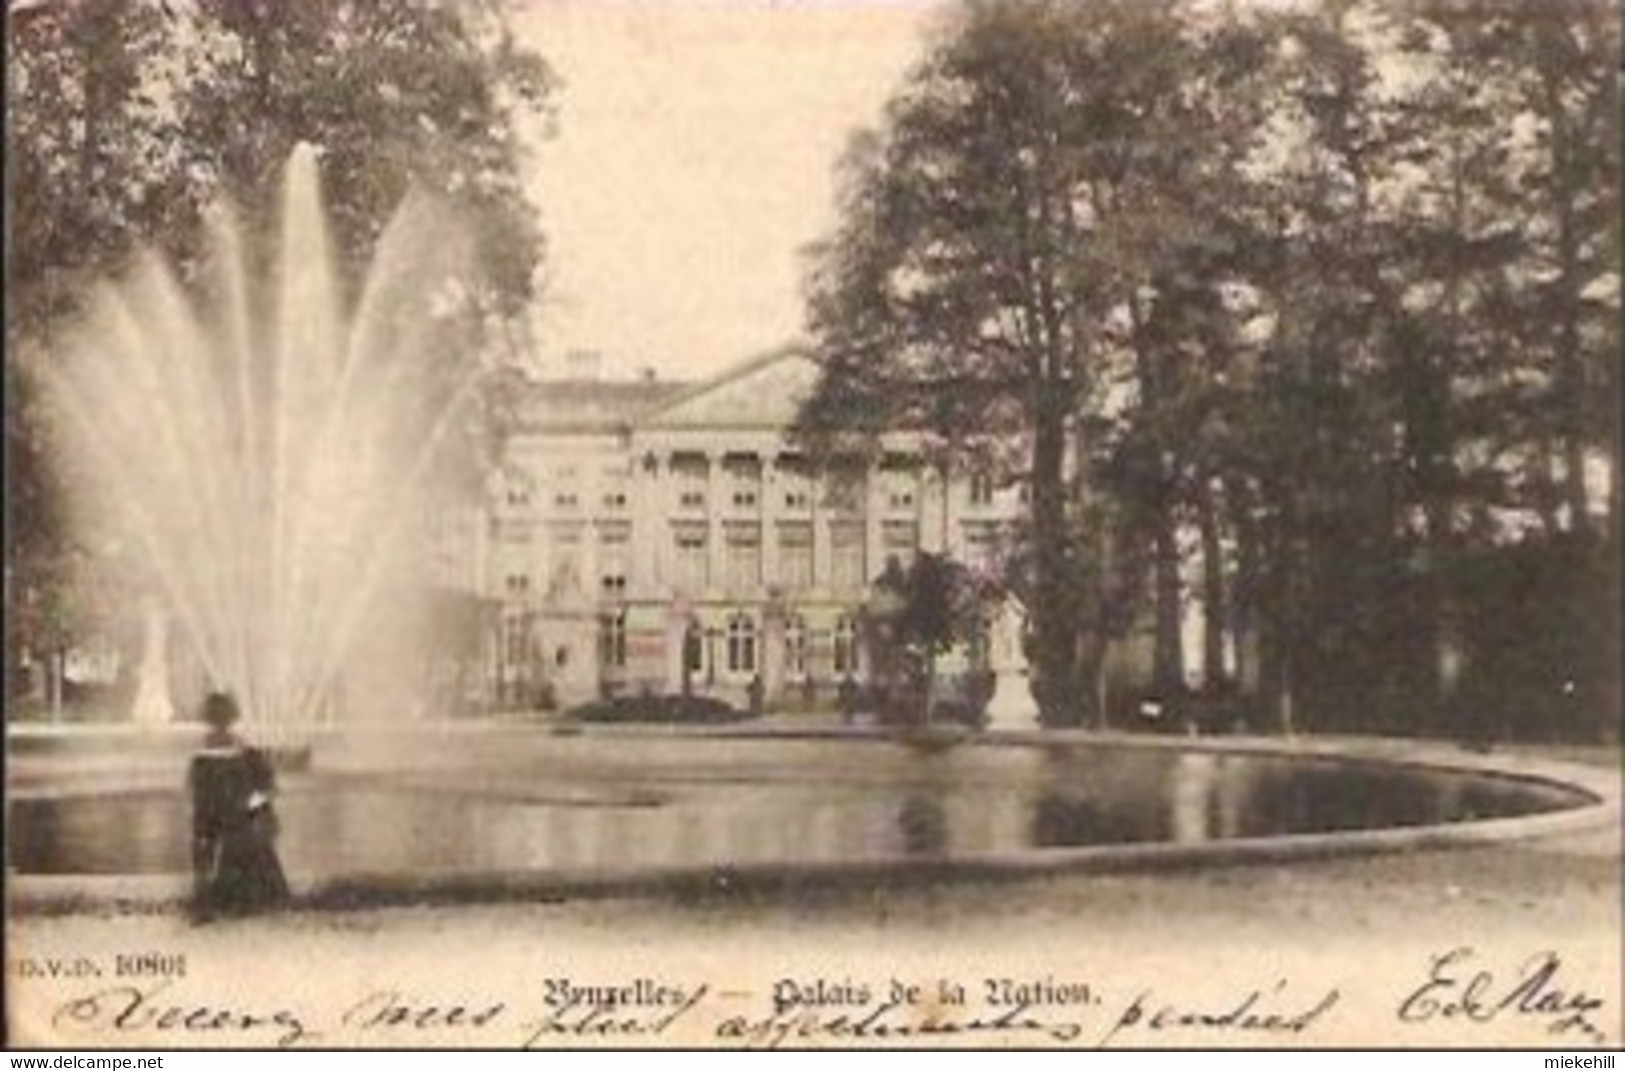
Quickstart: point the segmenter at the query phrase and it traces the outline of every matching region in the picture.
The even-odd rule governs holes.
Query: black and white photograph
[[[4,464],[5,1044],[29,1050],[529,1049],[1616,1050],[1625,1042],[1620,612],[1621,17],[1611,0],[8,0],[6,7]]]

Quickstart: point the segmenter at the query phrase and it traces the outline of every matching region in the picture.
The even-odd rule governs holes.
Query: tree
[[[976,581],[968,569],[944,555],[921,552],[904,568],[894,558],[874,583],[875,589],[887,606],[883,621],[874,622],[885,631],[880,640],[889,648],[880,660],[895,670],[900,653],[915,661],[921,673],[922,714],[928,718],[939,657],[956,646],[972,644],[982,627],[984,609],[996,593]]]
[[[447,348],[446,377],[467,377],[470,357],[485,361],[532,296],[543,242],[535,212],[522,197],[521,122],[545,117],[554,81],[542,60],[513,42],[501,4],[217,3],[177,6],[90,0],[86,3],[37,5],[8,17],[6,457],[6,605],[52,605],[66,566],[81,552],[62,512],[60,488],[72,478],[48,449],[39,402],[39,363],[55,359],[55,333],[77,316],[91,280],[116,272],[138,245],[159,249],[188,276],[200,249],[202,209],[226,195],[259,227],[272,221],[269,187],[295,142],[310,142],[325,154],[326,194],[340,237],[341,267],[351,282],[410,184],[428,188],[462,214],[483,268],[464,345]],[[16,631],[8,614],[8,658],[39,639]],[[485,395],[487,418],[501,411],[501,394]],[[495,364],[518,356],[498,350]]]
[[[1070,448],[1082,414],[1100,404],[1107,314],[1122,303],[1146,208],[1132,178],[1178,74],[1183,49],[1172,3],[992,3],[967,5],[888,111],[886,129],[857,143],[848,162],[842,229],[818,254],[811,301],[812,330],[826,369],[802,416],[802,431],[814,437],[899,423],[930,430],[954,445],[976,437],[1017,436],[1024,444],[1024,476],[1030,491],[1031,578],[1019,587],[1044,595],[1029,601],[1035,696],[1046,724],[1075,724],[1086,718],[1088,698],[1077,689],[1078,627],[1085,608],[1067,487]]]

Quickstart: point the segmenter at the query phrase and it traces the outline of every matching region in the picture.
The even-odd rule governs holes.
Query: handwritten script
[[[1489,965],[1474,948],[1462,946],[1432,956],[1425,979],[1398,1004],[1397,1017],[1404,1022],[1416,1024],[1448,1019],[1466,1024],[1487,1023],[1509,1018],[1524,1018],[1544,1023],[1547,1034],[1574,1037],[1600,1043],[1607,1039],[1597,1020],[1604,1006],[1604,1000],[1566,982],[1562,976],[1563,962],[1555,952],[1544,951],[1529,957],[1508,970]]]
[[[92,1038],[183,1047],[384,1047],[389,1045],[530,1048],[603,1044],[630,1048],[673,1044],[762,1049],[850,1045],[973,1044],[982,1039],[1025,1045],[1088,1048],[1174,1044],[1262,1046],[1315,1045],[1317,1034],[1351,1010],[1347,987],[1269,978],[1239,989],[1182,991],[1173,983],[1117,989],[1087,980],[1046,976],[1035,978],[784,978],[750,990],[657,977],[594,979],[542,977],[520,991],[429,993],[403,985],[372,988],[349,998],[253,1002],[208,991],[194,976],[107,984],[90,977],[62,981],[78,988],[54,1007],[50,1027],[62,1044]],[[1557,1039],[1603,1044],[1604,1000],[1567,980],[1558,955],[1545,951],[1508,964],[1495,965],[1472,948],[1461,947],[1431,955],[1415,980],[1389,1005],[1402,1023],[1455,1029],[1495,1021],[1524,1023]],[[1382,1003],[1365,993],[1362,1008]]]

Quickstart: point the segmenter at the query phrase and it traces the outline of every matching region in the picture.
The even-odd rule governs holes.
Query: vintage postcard
[[[356,1048],[1618,1049],[1624,1037],[1619,686],[1619,25],[1604,0],[1295,0],[1213,3],[1124,0],[522,0],[510,3],[31,3],[8,9],[5,666],[6,1041],[39,1049]]]

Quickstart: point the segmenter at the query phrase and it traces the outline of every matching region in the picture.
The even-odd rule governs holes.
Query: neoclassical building
[[[489,485],[484,517],[470,526],[461,582],[474,585],[495,617],[484,658],[497,701],[522,706],[549,692],[561,704],[624,691],[676,692],[683,687],[740,702],[757,676],[769,702],[828,698],[842,679],[867,673],[858,629],[875,580],[892,558],[905,565],[918,551],[945,552],[972,567],[991,567],[1021,509],[1017,491],[976,472],[946,475],[924,464],[906,433],[889,437],[875,459],[816,470],[786,436],[800,402],[816,381],[817,366],[793,349],[746,362],[702,383],[603,380],[586,376],[532,385],[502,468]],[[985,644],[975,655],[1011,679],[1022,672],[1017,616],[1008,610],[991,615]]]

